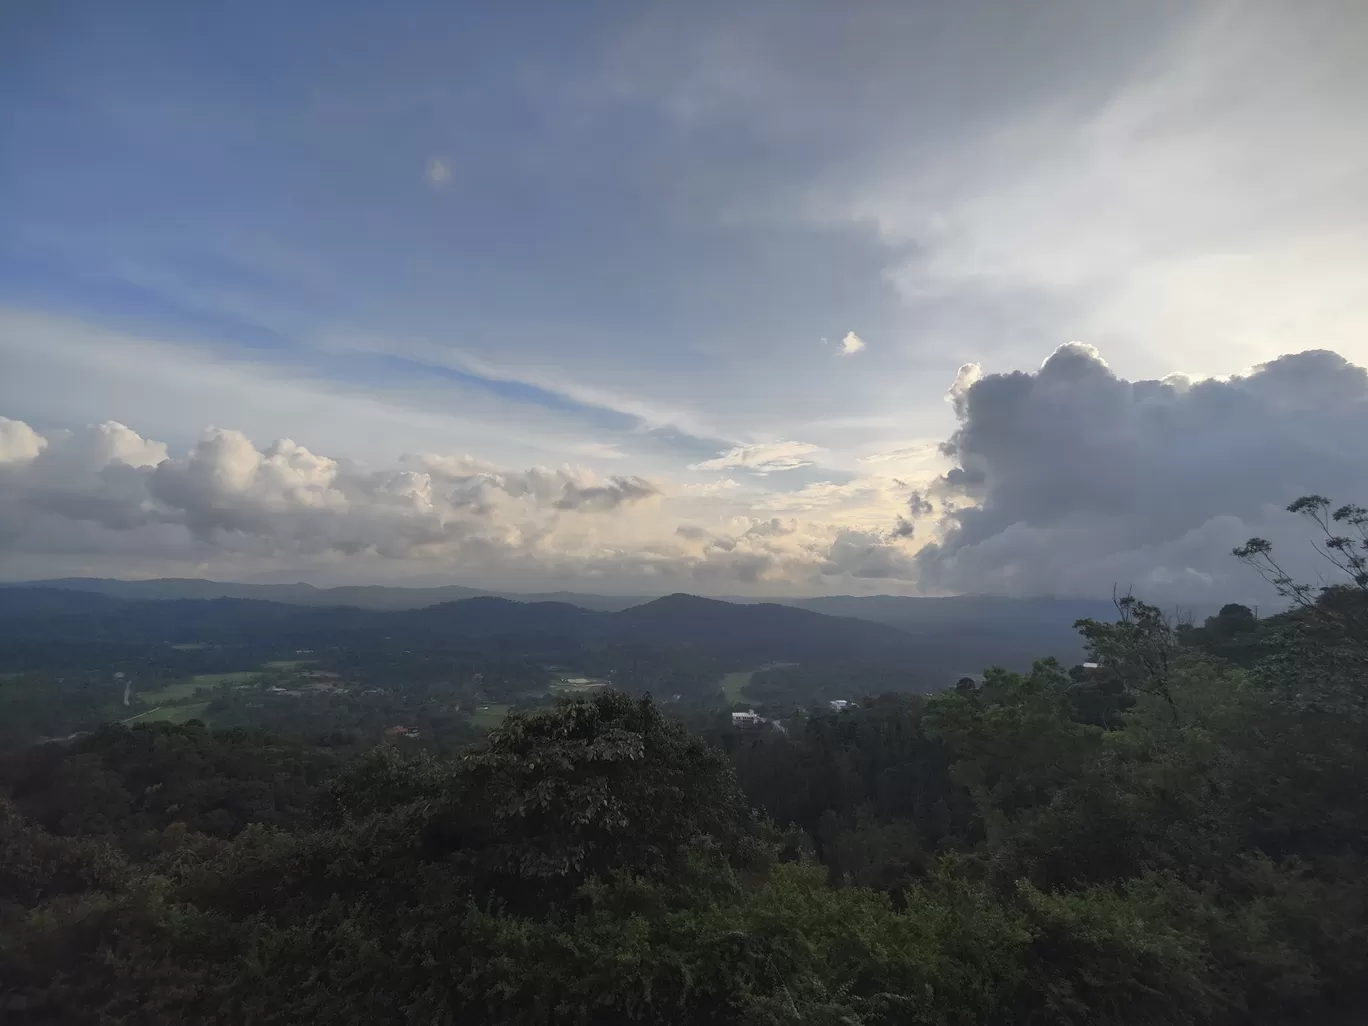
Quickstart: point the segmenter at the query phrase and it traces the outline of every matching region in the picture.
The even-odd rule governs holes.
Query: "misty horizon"
[[[1363,7],[1346,0],[1300,9],[1277,3],[1056,5],[1025,12],[991,3],[772,6],[762,1],[717,7],[483,13],[419,2],[404,20],[350,7],[264,12],[120,10],[78,1],[66,21],[20,14],[0,129],[9,145],[0,252],[0,579],[167,577],[412,585],[445,580],[499,590],[764,596],[895,594],[1108,595],[1114,585],[1163,603],[1274,602],[1274,592],[1229,555],[1250,536],[1268,537],[1304,576],[1315,571],[1285,504],[1309,492],[1352,503],[1368,474],[1368,138],[1357,128],[1368,86]]]

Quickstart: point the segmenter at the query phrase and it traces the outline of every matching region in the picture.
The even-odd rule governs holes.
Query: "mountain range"
[[[916,642],[907,634],[887,625],[774,604],[740,605],[678,593],[612,613],[559,602],[521,602],[486,595],[407,610],[376,610],[345,606],[307,606],[253,599],[123,599],[86,591],[49,588],[4,588],[0,590],[0,642],[36,643],[239,643],[245,640],[311,648],[333,645],[406,647],[415,650],[438,650],[476,643],[494,643],[515,650],[548,652],[569,646],[610,644],[688,646],[732,657],[744,665],[775,659],[898,662],[916,658]]]
[[[457,585],[425,588],[358,586],[319,588],[306,584],[247,584],[188,579],[127,581],[90,577],[0,585],[0,640],[23,625],[28,637],[193,640],[249,634],[260,638],[314,640],[323,635],[398,637],[423,645],[442,645],[457,639],[533,638],[570,643],[642,643],[692,646],[766,659],[834,659],[876,662],[913,662],[939,677],[999,665],[1025,669],[1035,658],[1052,655],[1067,663],[1079,659],[1082,649],[1072,623],[1082,617],[1110,617],[1110,602],[1045,598],[836,596],[762,602],[751,599],[718,600],[680,594],[655,599],[570,593],[496,595]]]

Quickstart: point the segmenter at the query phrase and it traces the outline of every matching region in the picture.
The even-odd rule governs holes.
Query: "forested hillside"
[[[1341,583],[1316,591],[1289,579],[1257,538],[1239,552],[1293,601],[1289,613],[1263,620],[1234,605],[1199,626],[1175,625],[1156,608],[1123,596],[1112,621],[1079,621],[1090,667],[1041,661],[1027,674],[995,669],[936,695],[872,695],[841,711],[814,712],[780,730],[739,730],[705,717],[686,725],[652,700],[606,691],[507,719],[484,739],[445,759],[384,744],[360,753],[189,723],[109,726],[71,744],[31,747],[5,761],[0,854],[0,1013],[10,1023],[525,1023],[1008,1024],[1315,1023],[1362,1005],[1368,934],[1368,513],[1315,500],[1293,508],[1325,519]]]
[[[172,644],[237,643],[248,637],[261,644],[316,646],[344,643],[395,642],[395,647],[452,648],[474,643],[540,642],[548,650],[570,646],[639,643],[691,646],[754,661],[777,658],[886,660],[917,655],[913,638],[893,627],[860,619],[833,616],[776,604],[738,604],[679,594],[617,612],[603,612],[559,602],[517,602],[504,598],[477,597],[405,611],[377,611],[345,606],[313,607],[235,598],[212,599],[124,600],[88,592],[35,588],[0,588],[0,657],[13,646],[102,642]]]

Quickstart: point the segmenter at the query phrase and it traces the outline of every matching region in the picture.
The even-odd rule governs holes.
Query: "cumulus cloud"
[[[1229,556],[1230,549],[1253,534],[1272,539],[1299,576],[1315,581],[1316,566],[1296,561],[1307,548],[1300,525],[1282,509],[1296,495],[1317,491],[1343,501],[1364,501],[1352,485],[1368,480],[1368,372],[1327,351],[1288,355],[1227,379],[1127,380],[1090,347],[1071,342],[1031,372],[991,373],[962,368],[950,397],[959,426],[937,449],[944,473],[880,475],[808,482],[788,491],[722,477],[678,486],[630,475],[602,476],[573,465],[512,470],[465,455],[418,453],[377,469],[326,456],[287,439],[262,447],[241,432],[215,428],[178,454],[113,421],[70,431],[39,433],[21,421],[0,419],[0,552],[11,576],[21,564],[81,573],[86,566],[142,574],[167,566],[282,568],[330,565],[343,580],[376,579],[376,565],[396,566],[390,580],[423,571],[529,589],[591,581],[622,590],[781,593],[816,591],[1105,595],[1116,584],[1162,602],[1272,601],[1258,580]],[[763,473],[803,464],[816,447],[798,441],[738,446],[697,467]]]
[[[211,428],[184,457],[171,457],[166,448],[113,421],[45,439],[20,421],[0,423],[0,547],[10,550],[78,551],[116,547],[127,542],[100,535],[138,533],[152,548],[198,546],[209,552],[244,550],[266,554],[301,555],[370,553],[387,558],[409,558],[431,552],[452,556],[469,547],[514,550],[536,544],[567,518],[608,514],[658,495],[657,486],[637,476],[603,478],[574,467],[507,472],[464,456],[418,455],[386,470],[363,470],[283,438],[261,450],[242,432]]]
[[[23,422],[0,417],[0,463],[19,463],[34,459],[46,445],[46,440],[39,435]]]
[[[813,465],[805,457],[821,450],[820,446],[796,441],[781,441],[770,443],[741,444],[719,454],[715,458],[690,465],[688,469],[696,471],[735,469],[743,469],[759,474],[796,469]]]
[[[583,509],[606,510],[614,509],[621,505],[658,495],[660,490],[641,477],[614,476],[602,484],[579,484],[571,480],[564,482],[561,497],[554,502],[556,510],[579,510]]]
[[[842,355],[852,355],[866,349],[866,342],[852,330],[845,335],[840,344],[839,353]]]
[[[882,535],[843,522],[845,506],[857,508],[874,498],[898,504],[893,478],[853,486],[824,484],[795,503],[830,502],[819,516],[739,515],[724,495],[738,486],[728,477],[705,484],[707,503],[634,475],[603,477],[574,466],[509,470],[466,455],[418,453],[376,470],[324,455],[286,438],[262,447],[238,430],[211,428],[183,454],[115,422],[44,435],[19,421],[0,420],[0,551],[11,576],[28,566],[39,576],[94,570],[121,575],[166,572],[235,576],[245,569],[331,574],[334,581],[407,578],[422,570],[511,587],[594,582],[621,589],[778,592],[844,590],[901,572],[901,553],[881,553]],[[756,467],[793,458],[793,449],[741,456]]]
[[[840,532],[828,548],[821,572],[827,575],[847,575],[857,578],[885,579],[894,578],[908,579],[914,575],[914,562],[904,551],[877,533],[850,530]]]
[[[962,368],[950,393],[960,425],[943,449],[957,463],[932,488],[954,507],[944,517],[940,542],[919,551],[916,570],[924,586],[959,591],[1098,594],[1119,583],[1160,597],[1195,598],[1250,594],[1255,584],[1228,552],[1251,534],[1295,539],[1296,526],[1280,508],[1305,492],[1320,492],[1352,501],[1364,496],[1345,492],[1368,480],[1368,450],[1360,443],[1368,427],[1368,372],[1329,351],[1312,351],[1284,356],[1226,380],[1127,380],[1114,373],[1092,347],[1073,343],[1060,347],[1036,373],[981,374]]]
[[[916,528],[914,522],[902,515],[899,515],[896,520],[895,525],[889,532],[891,538],[900,539],[911,539],[915,537]]]

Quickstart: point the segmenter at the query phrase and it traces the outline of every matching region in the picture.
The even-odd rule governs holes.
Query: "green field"
[[[727,702],[733,704],[749,701],[744,693],[745,689],[749,684],[753,675],[753,671],[746,672],[733,672],[725,675],[721,680],[719,685],[725,694]]]
[[[559,694],[578,694],[592,692],[606,687],[608,682],[600,679],[586,679],[582,682],[576,682],[564,680],[557,681],[549,685],[549,691]]]
[[[484,729],[491,729],[502,723],[510,708],[508,704],[492,704],[474,711],[470,714],[470,721],[474,726]]]
[[[192,678],[187,680],[176,682],[155,690],[135,690],[135,695],[143,704],[153,706],[192,698],[198,688],[212,686],[209,684]]]
[[[262,669],[271,670],[295,670],[301,667],[313,664],[316,660],[299,659],[287,660],[273,660],[265,662],[262,664]]]
[[[256,679],[259,675],[258,671],[240,671],[225,673],[196,675],[190,680],[195,687],[213,687],[223,684],[236,684],[249,683]]]
[[[145,691],[139,690],[135,692],[139,700],[145,704],[152,706],[192,699],[199,688],[212,688],[225,684],[248,683],[257,677],[257,672],[234,672],[232,673],[208,674],[197,675],[185,680],[176,682],[155,690]]]
[[[122,721],[126,724],[161,721],[173,723],[182,723],[194,718],[204,719],[204,711],[209,703],[196,703],[187,705],[169,706],[161,706]]]
[[[196,642],[192,643],[185,643],[171,644],[170,648],[181,651],[194,651],[207,649],[212,647],[209,643],[203,642]]]

